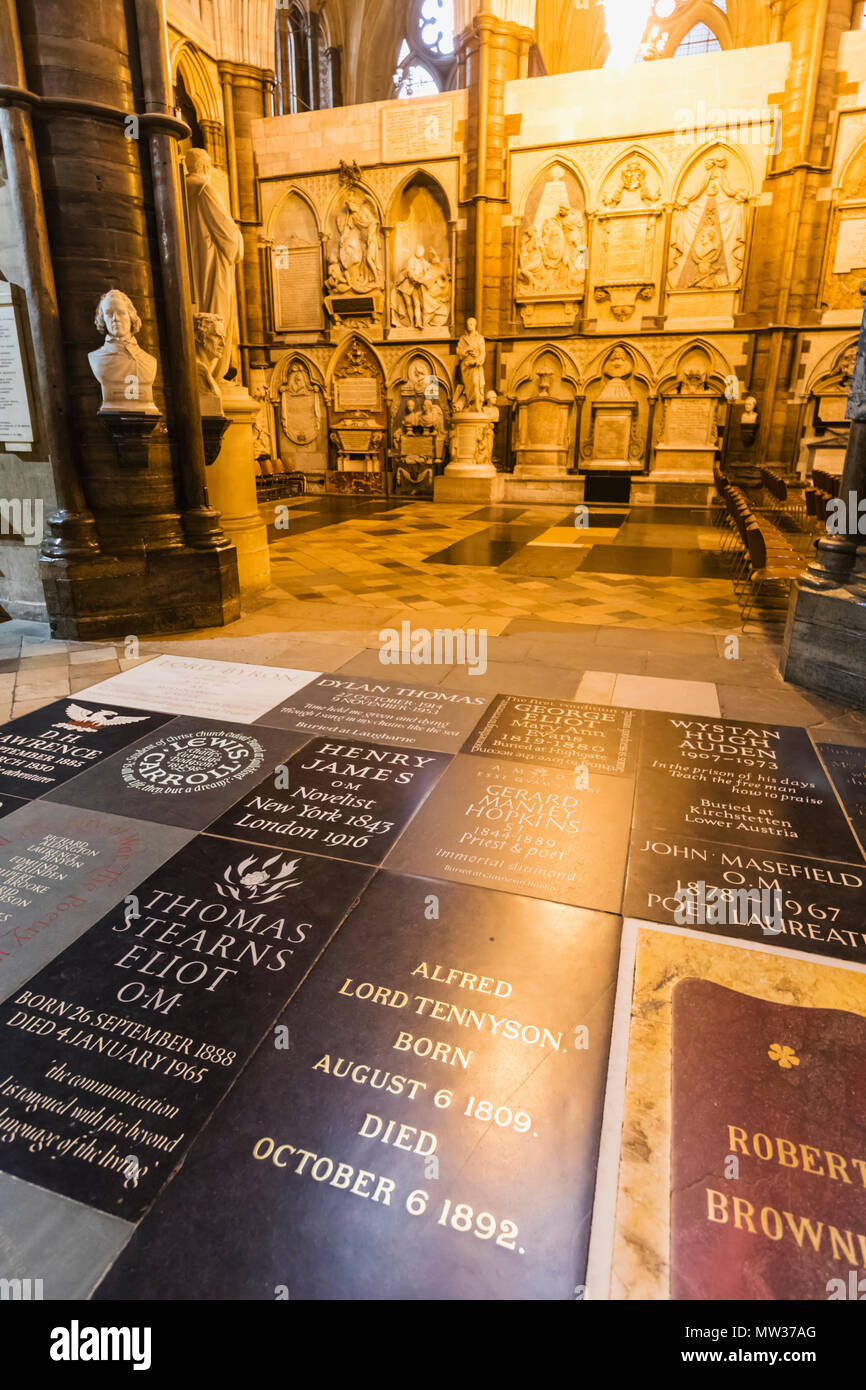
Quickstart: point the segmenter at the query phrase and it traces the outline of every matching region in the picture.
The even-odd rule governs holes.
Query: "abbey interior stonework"
[[[110,1359],[98,1323],[104,1301],[460,1300],[699,1301],[707,1339],[717,1303],[866,1298],[864,1167],[866,1016],[866,21],[859,0],[84,0],[0,0],[0,720],[0,1289],[3,1297],[79,1301],[94,1324],[57,1337],[51,1360]],[[726,1334],[751,1359],[741,1312]],[[148,1368],[130,1330],[125,1360]]]

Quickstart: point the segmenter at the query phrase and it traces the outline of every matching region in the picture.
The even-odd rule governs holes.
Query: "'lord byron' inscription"
[[[280,1286],[297,1298],[498,1298],[572,1298],[583,1281],[619,935],[617,919],[515,897],[380,873],[252,1063],[100,1290],[100,1297],[179,1297],[272,1299]],[[242,1212],[230,1193],[244,1192]]]
[[[266,1029],[325,946],[365,884],[370,871],[302,855],[286,856],[208,837],[194,840],[0,1007],[3,1064],[0,1079],[0,1168],[127,1219],[136,1219],[149,1204]]]

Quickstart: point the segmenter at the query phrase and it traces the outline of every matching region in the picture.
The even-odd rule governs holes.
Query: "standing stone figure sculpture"
[[[105,336],[104,346],[88,355],[89,364],[102,389],[102,412],[155,415],[159,413],[153,399],[153,385],[157,371],[157,360],[138,345],[136,335],[141,328],[141,320],[130,298],[120,290],[110,289],[99,301],[94,324]]]
[[[244,251],[242,235],[213,180],[211,161],[207,151],[194,148],[187,155],[187,190],[194,301],[199,312],[219,316],[225,325],[225,345],[212,373],[218,381],[224,377],[230,365],[232,352],[239,340],[236,280],[236,266],[242,260]]]
[[[485,402],[485,378],[484,367],[486,359],[486,345],[483,337],[477,328],[477,320],[471,316],[467,321],[466,330],[460,338],[457,347],[457,355],[460,366],[461,378],[466,409],[481,413]]]

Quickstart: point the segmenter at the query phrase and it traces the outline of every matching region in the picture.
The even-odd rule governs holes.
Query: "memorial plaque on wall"
[[[620,912],[633,792],[632,779],[592,774],[586,777],[548,768],[459,754],[387,859],[387,867],[402,872],[432,875],[610,912]]]
[[[866,1250],[866,1092],[860,1083],[866,1062],[866,1019],[842,1010],[802,1007],[758,999],[704,979],[680,980],[673,989],[671,1259],[671,1295],[673,1299],[825,1300],[832,1281],[862,1267]],[[736,1181],[730,1180],[730,1155],[737,1159]]]
[[[804,728],[741,723],[648,712],[644,713],[634,823],[635,834],[649,838],[684,836],[850,862],[861,862],[862,855],[828,779]]]
[[[38,797],[82,773],[93,769],[116,752],[169,722],[172,716],[124,706],[112,710],[83,694],[56,701],[6,724],[0,730],[0,793],[9,793],[24,799]]]
[[[5,997],[61,951],[190,838],[191,832],[51,803],[44,799],[22,804],[20,810],[0,826],[0,999]]]
[[[208,825],[267,772],[284,763],[304,741],[305,736],[294,731],[235,725],[228,722],[174,717],[148,737],[141,739],[89,772],[58,788],[49,798],[54,801],[197,830]]]
[[[127,1219],[136,1220],[151,1202],[212,1110],[359,896],[371,873],[365,868],[297,854],[290,857],[207,836],[192,841],[0,1006],[4,1082],[0,1090],[0,1169]]]
[[[275,326],[278,333],[320,328],[324,325],[322,292],[322,253],[319,247],[286,247],[281,248],[280,258],[275,258],[276,318]]]
[[[267,1039],[97,1293],[100,1299],[573,1299],[584,1275],[619,941],[619,919],[495,893],[380,873],[282,1017],[285,1047]]]
[[[382,107],[383,160],[429,159],[438,156],[454,156],[452,103],[440,101],[428,103],[412,102],[403,103],[398,107],[390,103]]]
[[[679,838],[675,841],[634,836],[630,850],[623,914],[628,917],[701,930],[714,934],[866,963],[866,920],[866,870],[865,866],[815,860],[789,854]]]
[[[379,740],[393,744],[415,745],[435,751],[456,751],[490,701],[491,696],[395,681],[333,675],[323,675],[257,720],[261,724],[300,730],[309,734],[332,735],[350,739]]]
[[[22,342],[22,329],[14,299],[17,290],[9,283],[0,278],[0,440],[14,451],[16,446],[23,452],[32,450],[34,435]]]
[[[821,744],[818,750],[862,847],[866,848],[866,771],[866,749],[839,745]]]
[[[172,655],[162,655],[87,688],[75,697],[111,700],[145,709],[249,723],[316,677],[317,672]]]
[[[632,773],[634,764],[633,711],[620,708],[530,697],[498,696],[463,747],[465,753],[504,758],[572,770],[582,766],[590,771],[615,775]]]
[[[335,407],[338,411],[379,410],[379,384],[377,378],[370,376],[351,376],[334,379],[334,399]]]
[[[285,774],[270,775],[250,790],[209,828],[210,832],[291,851],[298,846],[313,853],[379,865],[447,765],[448,755],[384,745],[313,739],[287,763]]]

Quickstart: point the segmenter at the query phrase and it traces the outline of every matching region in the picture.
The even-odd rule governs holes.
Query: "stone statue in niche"
[[[481,413],[485,400],[485,377],[486,345],[483,337],[477,327],[477,321],[473,316],[467,319],[466,329],[458,341],[457,350],[462,386],[461,404],[459,408]]]
[[[153,386],[157,371],[157,360],[138,345],[136,335],[141,330],[141,320],[130,298],[120,290],[112,289],[100,298],[95,318],[96,328],[105,335],[104,346],[88,355],[90,367],[102,390],[101,413],[121,413],[153,416],[159,413],[153,399]]]
[[[451,278],[434,249],[426,256],[424,245],[418,245],[396,277],[393,298],[393,316],[395,324],[417,329],[445,327],[449,322],[451,294]]]
[[[252,393],[254,398],[260,403],[258,413],[253,423],[254,445],[254,457],[258,460],[263,458],[274,459],[274,450],[272,432],[272,415],[267,384],[262,382],[255,387]]]
[[[218,380],[224,378],[239,338],[237,308],[236,267],[244,255],[243,237],[214,181],[210,157],[206,150],[192,148],[186,156],[187,178],[186,182],[194,303],[200,312],[220,316],[225,326],[225,346],[212,374]]]
[[[329,260],[328,288],[333,293],[354,293],[367,294],[383,286],[381,233],[377,212],[359,187],[351,186],[346,189],[343,204],[336,216],[336,250]]]
[[[318,437],[321,425],[322,411],[321,393],[313,384],[304,366],[296,361],[291,364],[286,381],[279,390],[280,404],[280,420],[284,434],[291,443],[300,448],[307,448],[314,444]]]
[[[747,193],[731,186],[727,174],[727,158],[716,155],[705,160],[705,176],[696,191],[676,203],[672,223],[669,271],[670,289],[689,290],[731,289],[737,286],[742,274],[745,251]]]

